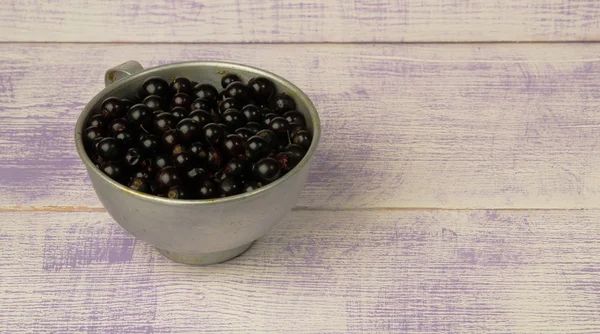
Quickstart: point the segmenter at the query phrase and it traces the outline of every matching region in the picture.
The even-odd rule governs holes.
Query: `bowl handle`
[[[135,74],[144,70],[142,66],[138,61],[131,60],[124,63],[114,67],[106,71],[105,76],[105,86],[108,86],[113,83],[128,76]]]

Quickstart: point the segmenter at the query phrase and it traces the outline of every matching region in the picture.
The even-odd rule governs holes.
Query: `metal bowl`
[[[172,260],[183,263],[199,265],[214,264],[232,259],[247,250],[253,242],[265,234],[282,219],[294,206],[305,184],[309,170],[309,165],[320,139],[320,124],[316,109],[308,97],[297,87],[288,81],[274,74],[253,67],[223,62],[191,62],[175,63],[144,70],[140,64],[133,60],[106,71],[106,87],[86,105],[78,119],[75,130],[75,140],[77,151],[86,168],[97,196],[114,220],[135,237],[157,248],[160,253]],[[99,170],[87,155],[80,135],[89,117],[98,110],[102,101],[109,96],[127,97],[134,96],[138,88],[147,77],[160,76],[168,80],[175,76],[184,76],[219,87],[222,73],[235,73],[244,81],[257,76],[266,77],[273,81],[279,92],[285,92],[295,99],[298,111],[306,118],[307,126],[313,137],[312,144],[303,160],[293,170],[274,182],[252,192],[229,197],[206,200],[177,200],[154,196],[135,191],[113,180]]]

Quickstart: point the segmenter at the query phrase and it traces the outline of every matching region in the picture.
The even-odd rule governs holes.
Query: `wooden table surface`
[[[600,333],[600,43],[600,3],[594,0],[501,1],[497,0],[445,1],[248,1],[22,1],[12,0],[0,2],[0,333],[434,333]],[[241,257],[216,266],[194,267],[173,263],[122,229],[102,207],[73,145],[74,122],[86,103],[103,88],[103,71],[132,58],[147,67],[186,60],[227,60],[261,67],[290,79],[312,98],[322,117],[323,135],[306,187],[296,207],[282,222]]]

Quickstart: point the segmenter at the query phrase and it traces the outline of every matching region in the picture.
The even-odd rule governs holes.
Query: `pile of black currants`
[[[223,89],[220,93],[213,85],[193,82],[184,77],[173,78],[171,83],[160,77],[151,77],[145,80],[139,90],[138,96],[129,100],[111,96],[103,101],[100,110],[89,118],[87,126],[82,135],[88,156],[101,171],[113,179],[137,191],[158,196],[176,199],[206,199],[230,196],[255,190],[278,179],[299,164],[311,144],[311,133],[307,130],[305,117],[296,110],[296,104],[292,97],[284,93],[277,93],[274,83],[265,77],[252,78],[245,85],[236,74],[225,74],[220,82]]]

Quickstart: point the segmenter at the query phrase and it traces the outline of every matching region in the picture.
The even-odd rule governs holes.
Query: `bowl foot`
[[[207,265],[221,263],[232,259],[240,255],[250,248],[253,242],[234,248],[222,251],[209,253],[186,253],[174,252],[158,248],[156,248],[159,253],[171,260],[181,263],[192,265]]]

